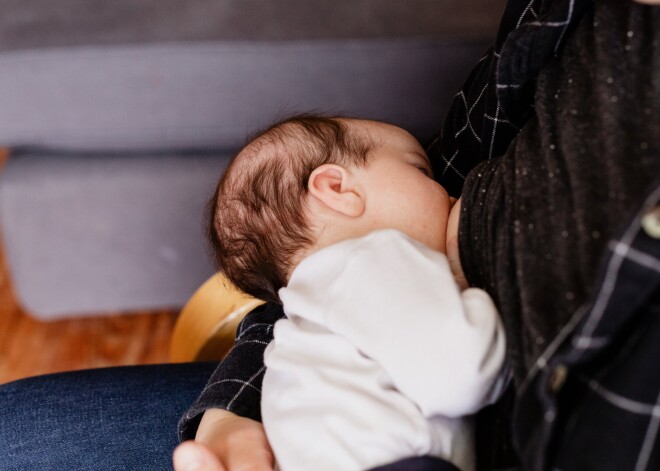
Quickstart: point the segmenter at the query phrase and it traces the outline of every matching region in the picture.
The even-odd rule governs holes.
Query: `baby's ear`
[[[356,182],[354,176],[351,171],[339,165],[333,164],[324,164],[315,169],[310,176],[308,182],[308,191],[313,196],[322,204],[328,208],[347,216],[354,217],[360,216],[364,212],[365,206],[365,202],[362,194],[356,186]]]

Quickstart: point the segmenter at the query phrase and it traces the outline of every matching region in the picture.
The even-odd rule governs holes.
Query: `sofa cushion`
[[[0,176],[0,218],[7,260],[19,301],[26,310],[37,317],[47,319],[84,313],[99,313],[132,309],[180,306],[213,271],[205,250],[203,231],[203,209],[230,155],[219,154],[161,154],[124,156],[98,153],[93,159],[86,156],[25,153],[11,156]]]
[[[232,149],[242,143],[247,133],[286,113],[313,109],[332,113],[362,116],[394,122],[425,139],[438,127],[449,100],[487,45],[484,41],[391,40],[355,40],[260,42],[221,42],[31,50],[0,54],[0,147],[36,146],[75,150],[135,151],[173,149]]]
[[[468,39],[493,38],[506,0],[240,0],[112,0],[62,0],[47,2],[40,0],[17,0],[3,3],[0,18],[0,51],[31,49],[172,42],[247,40],[271,41],[352,38],[403,38]]]

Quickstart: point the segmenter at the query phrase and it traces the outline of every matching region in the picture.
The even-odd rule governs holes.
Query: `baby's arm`
[[[501,321],[492,300],[483,290],[469,289],[461,293],[453,279],[445,256],[412,241],[402,244],[399,238],[386,237],[374,244],[377,253],[370,251],[363,253],[367,258],[361,259],[360,254],[352,258],[348,268],[355,276],[343,278],[347,285],[336,287],[337,299],[333,301],[333,313],[341,313],[328,319],[328,325],[335,332],[346,337],[368,356],[377,360],[400,391],[412,399],[428,417],[437,413],[451,418],[473,413],[494,400],[501,385],[498,379],[502,377],[505,360],[505,341]],[[356,280],[367,280],[370,287],[376,288],[375,295],[351,296],[351,290],[366,288]],[[374,256],[383,261],[381,265],[372,263]],[[398,348],[404,343],[411,344],[411,348]]]
[[[266,429],[282,469],[364,469],[408,456],[431,454],[468,470],[472,455],[469,421],[462,420],[497,398],[504,359],[504,339],[497,311],[486,293],[475,289],[460,292],[451,275],[446,257],[396,231],[384,230],[325,249],[300,265],[294,273],[288,287],[279,292],[289,316],[275,325],[275,340],[266,351],[267,374],[264,380],[263,412]]]

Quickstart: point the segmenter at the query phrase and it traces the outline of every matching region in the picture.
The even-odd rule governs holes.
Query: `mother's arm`
[[[242,469],[248,469],[256,471],[269,471],[273,469],[273,455],[262,426],[260,422],[240,416],[222,409],[209,409],[204,414],[200,424],[194,441],[186,441],[175,450],[174,457],[174,465],[175,471],[228,471]]]
[[[279,306],[268,304],[258,307],[248,314],[240,325],[234,347],[220,364],[197,400],[181,420],[179,433],[182,440],[188,440],[177,449],[174,456],[174,464],[177,471],[196,469],[218,471],[245,469],[272,470],[272,455],[260,422],[260,392],[263,375],[263,351],[272,338],[272,325],[284,314]],[[201,468],[191,468],[198,463]]]

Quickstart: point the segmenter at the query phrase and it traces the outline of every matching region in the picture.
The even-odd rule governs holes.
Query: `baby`
[[[497,312],[487,293],[476,289],[461,291],[444,256],[448,225],[455,234],[458,214],[445,190],[434,180],[428,159],[419,143],[403,129],[380,122],[303,115],[278,123],[255,137],[232,161],[219,184],[213,202],[212,240],[219,265],[229,279],[245,292],[263,300],[281,303],[287,318],[275,323],[274,339],[266,349],[262,401],[263,424],[280,470],[363,470],[408,457],[430,455],[450,462],[463,471],[475,469],[470,415],[497,399],[505,384],[505,339]]]

